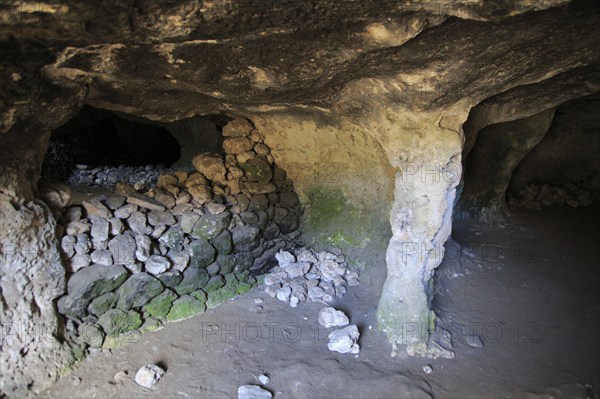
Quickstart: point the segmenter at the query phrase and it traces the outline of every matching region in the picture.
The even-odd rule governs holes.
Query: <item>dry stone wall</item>
[[[66,209],[62,214],[61,223],[64,232],[60,240],[61,253],[68,270],[67,291],[57,302],[59,312],[70,319],[82,340],[90,346],[112,347],[122,342],[123,335],[133,330],[157,328],[163,322],[180,320],[199,313],[249,289],[257,283],[255,276],[273,267],[275,253],[283,248],[292,246],[299,235],[298,229],[301,210],[298,198],[284,171],[275,165],[268,146],[264,144],[260,134],[246,119],[235,119],[223,128],[225,156],[207,153],[197,155],[193,160],[195,171],[177,171],[159,176],[156,186],[142,194],[126,184],[118,183],[116,195],[98,196]]]

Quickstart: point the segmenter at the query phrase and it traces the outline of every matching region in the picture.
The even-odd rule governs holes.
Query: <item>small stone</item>
[[[119,182],[115,185],[116,193],[122,196],[127,197],[132,194],[135,194],[136,192],[134,188],[127,184],[125,183]]]
[[[112,196],[108,198],[108,199],[104,201],[107,207],[113,211],[121,207],[125,203],[126,199],[126,197],[122,196]]]
[[[186,204],[190,202],[192,198],[191,194],[190,194],[187,192],[182,192],[177,196],[176,201],[176,205]]]
[[[228,180],[241,178],[244,174],[243,170],[236,166],[232,166],[228,168],[228,173],[232,174],[231,175],[231,179]]]
[[[120,234],[124,231],[124,226],[122,220],[118,218],[114,217],[109,219],[108,220],[110,227],[110,234],[113,236]]]
[[[266,183],[270,182],[273,176],[272,168],[266,160],[262,157],[256,157],[244,163],[240,163],[239,167],[243,170],[248,182]]]
[[[93,198],[87,201],[83,201],[82,204],[86,210],[87,216],[89,217],[108,218],[112,216],[110,210],[97,199]]]
[[[286,285],[278,290],[276,293],[277,298],[281,301],[288,301],[291,295],[291,293],[292,291],[290,286]]]
[[[254,303],[256,304],[260,304],[264,302],[265,301],[261,298],[254,298]]]
[[[213,202],[211,202],[206,205],[206,209],[211,213],[214,215],[217,215],[225,211],[226,210],[226,206],[222,204],[218,204]]]
[[[149,224],[153,226],[166,225],[173,225],[177,222],[174,216],[170,212],[160,211],[150,211],[148,214],[148,220]]]
[[[349,286],[355,286],[359,284],[358,275],[359,274],[353,271],[347,270],[345,276],[344,276],[346,281]]]
[[[192,198],[202,205],[212,200],[213,195],[212,194],[212,189],[205,185],[196,185],[188,188],[188,191]]]
[[[290,297],[290,301],[289,303],[292,308],[296,308],[300,301],[300,300],[297,296],[293,295]]]
[[[190,234],[192,231],[194,226],[201,216],[198,214],[194,212],[187,212],[181,215],[181,223],[180,223],[182,231],[187,234]]]
[[[169,312],[166,317],[168,321],[176,321],[185,319],[202,313],[206,311],[206,304],[202,301],[199,300],[194,297],[188,295],[184,295],[174,301],[172,306]]]
[[[167,287],[172,288],[176,287],[182,280],[183,279],[183,275],[177,270],[172,269],[162,274],[159,277],[160,281]]]
[[[188,177],[185,183],[185,187],[188,188],[198,185],[208,185],[209,183],[208,179],[201,173],[199,172],[194,172]]]
[[[260,233],[260,230],[257,226],[247,225],[243,227],[237,226],[231,230],[232,236],[232,241],[235,247],[237,246],[251,243],[256,241]]]
[[[172,210],[171,208],[171,213],[176,216],[180,216],[186,213],[192,212],[195,208],[191,205],[193,204],[185,203],[187,204],[180,204],[176,205]]]
[[[86,234],[80,234],[78,235],[77,236],[77,242],[75,246],[75,252],[78,254],[88,254],[92,247],[92,244],[89,238]]]
[[[279,206],[283,207],[284,208],[291,208],[295,207],[299,205],[299,199],[296,193],[292,192],[287,192],[283,193],[280,193],[279,197]]]
[[[108,239],[109,235],[109,223],[107,219],[95,217],[90,218],[92,224],[91,229],[91,233],[92,238],[96,241],[104,241]]]
[[[237,194],[235,196],[238,202],[239,207],[242,212],[247,210],[249,208],[250,204],[250,200],[246,194]]]
[[[254,151],[259,155],[265,156],[265,157],[270,154],[270,148],[266,145],[262,143],[259,143],[254,146]]]
[[[147,209],[152,210],[163,211],[165,210],[165,206],[159,202],[145,195],[139,194],[138,192],[127,197],[127,202],[141,207]]]
[[[466,341],[469,346],[476,348],[482,348],[484,345],[481,339],[478,335],[474,334],[470,334],[466,336]]]
[[[177,178],[178,182],[177,184],[179,185],[183,185],[186,181],[189,175],[187,171],[180,171],[182,170],[173,172],[173,175]]]
[[[177,186],[179,182],[179,180],[176,176],[168,174],[163,174],[158,177],[156,186],[159,188],[164,189],[168,186]]]
[[[272,393],[269,391],[259,386],[255,385],[243,385],[238,388],[238,399],[272,399]]]
[[[67,234],[72,235],[76,235],[83,234],[89,231],[90,231],[90,224],[85,221],[79,220],[78,220],[70,222],[66,227],[66,230]]]
[[[229,187],[223,184],[218,183],[213,181],[212,186],[212,191],[216,197],[217,196],[224,197],[230,194],[229,189]]]
[[[427,374],[431,374],[433,370],[432,366],[428,365],[426,365],[422,367],[423,371]]]
[[[229,138],[226,138],[223,143],[223,148],[226,153],[235,155],[250,151],[253,147],[253,142],[245,137],[233,137]]]
[[[154,199],[157,201],[166,208],[169,209],[173,208],[176,204],[175,196],[179,193],[179,189],[177,189],[175,194],[173,194],[167,191],[160,189],[155,189],[155,194]]]
[[[139,262],[134,262],[136,263],[128,264],[124,265],[126,269],[130,271],[132,274],[141,273],[142,271],[143,265]]]
[[[271,286],[267,286],[265,289],[265,293],[267,293],[270,297],[275,298],[280,287],[278,286],[280,285],[275,285]]]
[[[286,276],[286,272],[273,272],[275,273],[270,273],[265,276],[265,285],[269,286],[274,285],[281,284],[284,280]]]
[[[323,297],[324,293],[323,289],[317,286],[315,286],[308,289],[308,297],[312,300],[319,299]]]
[[[236,155],[236,161],[241,164],[246,162],[252,159],[254,159],[257,154],[253,151],[246,151]],[[242,173],[243,175],[243,170]]]
[[[295,263],[296,260],[293,254],[287,251],[282,250],[275,255],[280,267],[284,268],[290,265],[291,264]]]
[[[309,264],[303,263],[293,263],[284,268],[287,274],[290,279],[303,276],[305,273],[304,271],[307,265],[310,266]]]
[[[149,257],[152,243],[150,237],[143,235],[135,235],[136,246],[137,250],[136,248],[135,256],[138,261],[145,262]]]
[[[140,191],[145,190],[148,188],[148,184],[146,180],[141,180],[134,183],[133,188],[136,191]]]
[[[329,339],[328,346],[328,350],[335,351],[341,353],[359,354],[360,348],[357,342],[360,334],[356,325],[350,325],[342,329],[336,330],[329,334],[328,339]]]
[[[187,267],[189,263],[190,259],[189,253],[186,251],[170,250],[167,254],[167,258],[172,262],[173,268],[179,271],[183,272]]]
[[[64,211],[62,215],[62,223],[66,223],[74,221],[79,220],[82,218],[82,211],[81,207],[77,206],[71,206]]]
[[[147,225],[147,221],[146,214],[139,212],[133,212],[127,220],[129,227],[137,234],[144,235],[148,235],[152,233],[153,229]]]
[[[65,256],[69,258],[73,256],[75,253],[76,237],[72,235],[65,235],[61,240],[61,248],[62,252]]]
[[[192,237],[197,238],[211,239],[217,237],[224,230],[225,230],[231,221],[231,215],[227,212],[223,212],[216,215],[208,212],[197,221],[192,230]]]
[[[346,268],[340,264],[333,261],[327,260],[319,263],[319,269],[325,281],[332,281],[338,276],[342,276],[346,272]]]
[[[206,267],[206,270],[210,276],[214,276],[218,274],[220,272],[220,268],[219,264],[215,262],[210,265]]]
[[[270,378],[268,375],[264,374],[260,374],[258,377],[259,382],[264,385],[266,385],[270,383]]]
[[[170,267],[170,263],[168,259],[162,256],[158,255],[152,255],[146,260],[145,267],[146,271],[152,274],[157,275],[162,273],[166,271]]]
[[[136,242],[135,238],[130,235],[126,234],[122,234],[116,236],[109,241],[108,247],[112,254],[114,263],[118,265],[120,264],[124,265],[131,264],[135,263]]]
[[[75,272],[85,267],[89,266],[91,262],[91,258],[90,255],[86,254],[81,254],[77,253],[71,258],[70,263],[71,272]]]
[[[253,142],[258,143],[262,143],[263,141],[261,134],[255,129],[251,132],[250,137],[250,138]]]
[[[223,127],[222,132],[223,137],[245,137],[251,134],[253,127],[251,123],[247,120],[243,118],[238,118],[231,121]]]
[[[150,364],[142,367],[138,370],[135,376],[135,382],[142,387],[150,389],[162,378],[165,372],[162,368],[154,364]]]
[[[165,186],[163,190],[171,195],[172,197],[175,201],[175,203],[172,202],[170,197],[168,201],[168,204],[170,205],[166,205],[167,208],[171,208],[177,203],[176,200],[181,190],[179,187],[171,185],[167,186]]]
[[[128,204],[121,207],[114,212],[115,217],[121,219],[127,219],[132,213],[137,211],[138,210],[138,206],[134,204]]]
[[[88,345],[93,348],[97,348],[101,347],[104,340],[105,335],[101,328],[97,325],[88,323],[83,323],[79,325],[78,330],[79,335],[83,340]]]
[[[275,185],[272,183],[247,182],[246,182],[245,181],[244,186],[249,193],[254,195],[255,194],[266,194],[275,192],[277,190]]]
[[[146,273],[137,273],[132,275],[115,291],[119,296],[117,304],[117,308],[124,310],[128,310],[132,308],[141,306],[145,304],[150,300],[161,293],[164,289],[160,280]]]
[[[96,250],[91,253],[91,261],[94,263],[109,266],[113,264],[112,253],[108,250],[104,249],[102,250]]]
[[[115,306],[117,302],[118,298],[117,294],[113,292],[109,292],[99,296],[93,299],[88,307],[88,311],[92,314],[98,316],[104,313]]]
[[[203,174],[209,180],[220,182],[225,180],[225,176],[227,172],[221,156],[213,154],[201,154],[193,158],[192,163],[196,170]],[[225,150],[225,143],[223,146]]]
[[[341,311],[337,310],[332,307],[325,307],[319,312],[318,321],[320,325],[326,328],[337,327],[344,327],[349,324],[349,320],[345,313]]]

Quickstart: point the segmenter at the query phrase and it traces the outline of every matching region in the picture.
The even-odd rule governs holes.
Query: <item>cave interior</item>
[[[280,397],[459,397],[600,398],[600,264],[595,253],[600,237],[600,3],[584,0],[509,1],[495,4],[485,1],[202,1],[95,2],[10,0],[0,5],[0,397],[166,396],[263,398]]]

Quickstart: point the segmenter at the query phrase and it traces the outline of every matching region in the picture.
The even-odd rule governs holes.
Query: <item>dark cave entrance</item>
[[[152,183],[159,174],[173,168],[192,169],[192,160],[195,155],[205,152],[224,154],[223,147],[222,127],[231,119],[223,115],[213,115],[187,118],[173,122],[157,122],[132,115],[86,106],[68,122],[52,132],[42,169],[42,177],[66,182],[71,185],[113,185],[122,180],[131,184],[141,182]]]

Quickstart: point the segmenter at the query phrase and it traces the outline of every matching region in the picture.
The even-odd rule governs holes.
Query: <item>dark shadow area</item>
[[[149,165],[169,165],[175,162],[180,158],[181,150],[178,140],[164,127],[148,123],[143,123],[123,118],[110,111],[84,106],[76,116],[64,125],[56,129],[52,133],[43,167],[43,176],[64,180],[76,165],[130,166]]]

